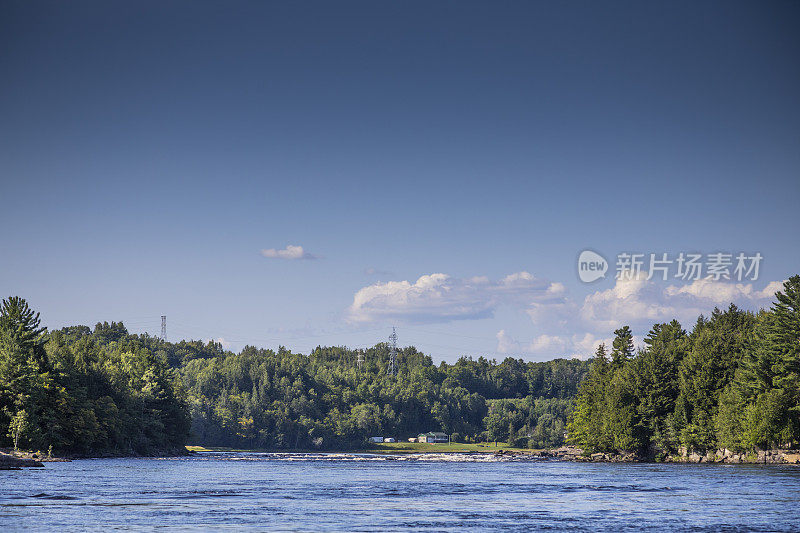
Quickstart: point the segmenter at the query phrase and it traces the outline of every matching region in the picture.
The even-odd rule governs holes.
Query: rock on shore
[[[699,463],[728,463],[739,464],[743,463],[754,464],[800,464],[800,450],[783,450],[779,449],[767,450],[756,450],[755,452],[743,453],[736,453],[727,449],[721,449],[714,451],[709,451],[704,454],[696,452],[689,452],[685,448],[681,448],[677,456],[668,457],[665,461],[672,462]]]
[[[702,453],[681,448],[677,455],[663,457],[663,462],[684,463],[749,464],[800,464],[800,450],[777,449],[769,450],[758,450],[748,453],[737,453],[727,449],[722,449]],[[619,453],[600,453],[584,454],[582,449],[571,446],[564,446],[547,452],[542,452],[541,456],[557,458],[563,460],[583,462],[654,462],[654,456],[643,457],[631,452]]]
[[[44,467],[43,463],[34,459],[16,457],[16,456],[0,452],[0,470],[9,470],[18,469],[22,467]]]

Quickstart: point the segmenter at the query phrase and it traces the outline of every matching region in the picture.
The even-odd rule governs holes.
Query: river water
[[[106,530],[151,530],[167,526],[176,530],[381,531],[420,529],[439,531],[489,530],[612,531],[800,531],[800,467],[743,465],[593,464],[547,461],[499,461],[489,456],[455,458],[446,456],[397,458],[365,455],[206,453],[196,457],[161,459],[102,459],[46,464],[46,468],[0,471],[0,531],[35,530],[63,531]]]

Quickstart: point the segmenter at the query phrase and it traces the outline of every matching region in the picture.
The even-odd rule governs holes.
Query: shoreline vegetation
[[[701,317],[688,332],[675,320],[654,325],[637,350],[629,327],[617,328],[609,353],[602,344],[591,360],[561,359],[543,362],[462,358],[454,363],[436,363],[412,346],[398,350],[396,374],[387,373],[389,347],[385,342],[364,350],[319,346],[308,355],[248,346],[237,354],[214,342],[184,341],[173,343],[145,334],[130,334],[122,323],[98,323],[95,327],[73,326],[51,331],[41,327],[39,317],[21,297],[4,299],[0,311],[0,446],[6,449],[2,460],[22,459],[182,455],[187,442],[203,443],[207,450],[257,450],[329,453],[503,453],[586,461],[798,463],[800,428],[800,275],[787,280],[771,309],[754,313],[732,306]],[[406,439],[428,431],[446,432],[454,444],[409,443]],[[371,435],[397,438],[397,443],[371,444]],[[26,455],[20,449],[43,450]]]
[[[776,301],[770,309],[754,313],[742,310],[732,304],[725,312],[717,309],[708,317],[701,316],[691,331],[685,331],[677,321],[655,325],[644,339],[644,347],[634,350],[631,330],[626,327],[617,329],[609,355],[604,345],[599,345],[586,379],[582,382],[574,402],[567,427],[570,442],[592,453],[611,456],[630,455],[650,460],[757,462],[777,461],[784,453],[793,460],[800,445],[800,285],[800,275],[789,278],[775,295]]]

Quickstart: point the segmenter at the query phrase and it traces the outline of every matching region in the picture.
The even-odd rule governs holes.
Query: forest
[[[5,428],[0,445],[44,451],[79,455],[124,454],[157,454],[172,453],[181,448],[185,442],[190,422],[185,396],[174,371],[158,353],[135,336],[129,336],[121,324],[98,324],[93,331],[84,326],[70,327],[48,333],[40,324],[39,314],[34,312],[22,298],[10,297],[2,302],[0,310],[0,427]]]
[[[723,311],[715,309],[709,317],[700,316],[689,333],[676,321],[654,325],[645,338],[643,347],[635,351],[630,328],[618,328],[609,353],[602,344],[594,355],[588,377],[581,383],[568,424],[569,441],[589,451],[632,451],[654,459],[684,451],[708,451],[722,448],[737,451],[774,448],[793,448],[800,440],[800,276],[792,276],[776,294],[776,301],[770,309],[754,313],[742,310],[733,305]]]
[[[398,351],[396,375],[387,374],[389,347],[384,343],[360,352],[342,347],[318,347],[308,355],[293,353],[280,346],[277,351],[248,346],[238,353],[226,352],[216,342],[186,341],[171,343],[152,336],[130,334],[121,322],[98,323],[94,328],[75,326],[49,332],[40,327],[40,317],[19,297],[4,299],[0,315],[0,427],[7,428],[0,437],[0,445],[80,455],[162,454],[187,443],[261,449],[362,449],[371,435],[406,437],[429,431],[446,431],[455,441],[508,440],[520,446],[548,447],[562,444],[570,404],[590,366],[587,361],[561,359],[534,363],[508,358],[499,363],[483,358],[462,358],[455,363],[435,365],[430,357],[409,346]],[[359,352],[365,360],[358,369]]]
[[[180,374],[188,392],[194,433],[199,442],[219,445],[264,448],[293,448],[336,449],[362,446],[367,438],[374,435],[405,438],[429,431],[444,431],[459,443],[486,440],[514,441],[523,446],[552,446],[562,443],[569,405],[589,365],[579,360],[556,360],[544,363],[526,363],[518,359],[507,358],[499,364],[484,358],[459,360],[454,364],[434,365],[430,357],[411,347],[399,350],[396,375],[387,374],[388,346],[382,344],[365,351],[363,367],[357,368],[357,352],[343,348],[317,348],[307,356],[280,349],[276,352],[250,347],[235,355],[195,358],[180,364]]]
[[[177,452],[185,443],[243,448],[336,450],[364,448],[370,435],[407,438],[428,431],[445,431],[457,442],[501,441],[528,448],[556,447],[568,441],[590,451],[633,451],[652,457],[676,453],[679,449],[704,450],[722,447],[739,450],[796,445],[800,433],[800,275],[788,280],[772,308],[754,313],[732,306],[699,318],[689,333],[676,321],[654,325],[637,350],[628,326],[618,329],[611,347],[600,346],[591,360],[561,359],[531,363],[509,357],[500,362],[479,357],[438,364],[411,346],[399,350],[395,375],[387,373],[389,347],[384,343],[365,350],[319,346],[308,355],[248,346],[236,354],[214,342],[184,341],[172,343],[153,336],[132,334],[119,321],[47,331],[25,300],[14,296],[2,301],[0,321],[0,445],[75,455],[145,455]]]

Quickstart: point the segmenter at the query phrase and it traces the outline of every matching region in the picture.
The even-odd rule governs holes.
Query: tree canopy
[[[724,448],[740,451],[771,447],[790,447],[800,442],[800,276],[792,276],[784,285],[771,309],[755,313],[742,310],[733,305],[723,311],[715,308],[709,319],[701,316],[688,335],[677,321],[655,325],[644,339],[644,346],[635,354],[623,355],[629,345],[629,330],[622,328],[616,331],[612,364],[608,363],[604,350],[600,350],[593,360],[587,379],[581,384],[568,425],[570,441],[592,451],[635,451],[648,454],[672,454],[680,449],[702,451]]]

